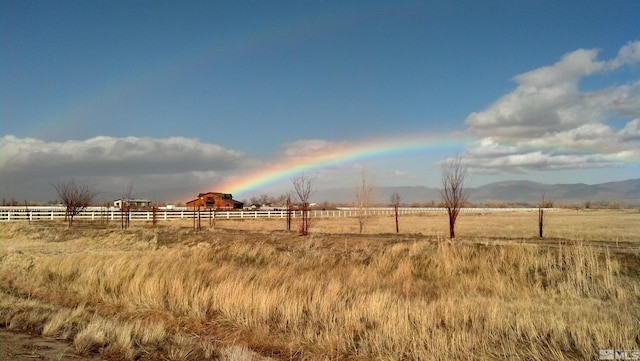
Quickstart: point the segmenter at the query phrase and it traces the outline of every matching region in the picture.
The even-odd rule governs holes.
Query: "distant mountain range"
[[[585,203],[589,201],[595,203],[606,203],[622,202],[627,205],[640,204],[640,179],[632,179],[624,181],[610,182],[590,185],[581,183],[575,184],[547,184],[528,181],[505,181],[492,183],[475,188],[468,188],[470,193],[469,202],[482,204],[491,203],[526,204],[535,205],[540,202],[543,190],[545,194],[545,198],[557,204],[564,203]],[[376,187],[376,202],[382,204],[388,204],[391,196],[395,191],[400,195],[402,204],[410,205],[415,202],[422,204],[433,201],[437,204],[440,199],[440,189],[423,186],[401,186],[399,187]],[[353,189],[347,188],[339,188],[335,189],[319,190],[312,197],[315,202],[347,203],[354,198]]]

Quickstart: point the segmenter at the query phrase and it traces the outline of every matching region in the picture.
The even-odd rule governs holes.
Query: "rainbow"
[[[330,149],[299,156],[287,157],[281,161],[267,164],[245,174],[231,176],[216,184],[212,185],[212,189],[222,192],[231,193],[237,198],[250,192],[254,192],[274,183],[290,178],[303,172],[318,171],[330,167],[355,161],[398,156],[413,153],[418,154],[422,152],[435,150],[444,151],[450,150],[452,155],[470,142],[470,138],[447,135],[431,135],[367,140],[358,142],[346,142],[333,144]]]

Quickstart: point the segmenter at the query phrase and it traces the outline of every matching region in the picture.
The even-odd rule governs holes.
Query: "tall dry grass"
[[[452,360],[527,359],[540,360],[595,359],[598,349],[640,349],[640,291],[637,268],[629,268],[626,260],[637,260],[637,253],[621,256],[576,242],[570,245],[557,245],[440,242],[437,235],[378,235],[360,236],[331,233],[328,225],[319,222],[316,229],[324,230],[304,239],[275,229],[275,223],[266,223],[262,229],[245,230],[258,224],[247,221],[218,225],[218,229],[194,235],[187,230],[163,229],[154,234],[142,229],[123,232],[108,230],[93,231],[62,241],[39,242],[34,235],[47,232],[4,224],[0,263],[0,322],[12,328],[27,329],[72,340],[80,353],[99,353],[127,358],[189,360],[213,358],[248,360],[266,356],[278,359],[381,359]],[[171,236],[181,240],[175,244],[166,240]],[[335,226],[342,232],[350,223]]]

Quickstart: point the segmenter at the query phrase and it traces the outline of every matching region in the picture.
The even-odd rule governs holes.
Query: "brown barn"
[[[221,193],[217,192],[208,192],[206,193],[200,193],[196,199],[187,202],[187,208],[190,210],[198,210],[198,208],[202,210],[208,209],[221,210],[234,210],[243,208],[243,203],[235,200],[232,198],[232,194]]]

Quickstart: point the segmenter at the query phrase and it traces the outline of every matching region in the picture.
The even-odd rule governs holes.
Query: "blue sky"
[[[171,200],[205,190],[231,176],[250,174],[252,169],[282,162],[294,152],[319,152],[328,147],[402,136],[449,137],[454,146],[349,162],[328,170],[318,169],[320,188],[351,186],[363,165],[374,175],[378,185],[439,185],[439,162],[457,152],[470,161],[473,185],[508,179],[526,179],[550,183],[591,183],[640,177],[640,26],[640,1],[394,1],[275,1],[183,1],[0,1],[0,192],[4,198],[55,199],[50,182],[67,176],[90,182],[109,196],[124,190],[133,179],[140,196]],[[281,192],[289,186],[288,180],[254,192]],[[308,142],[323,147],[301,146]]]

